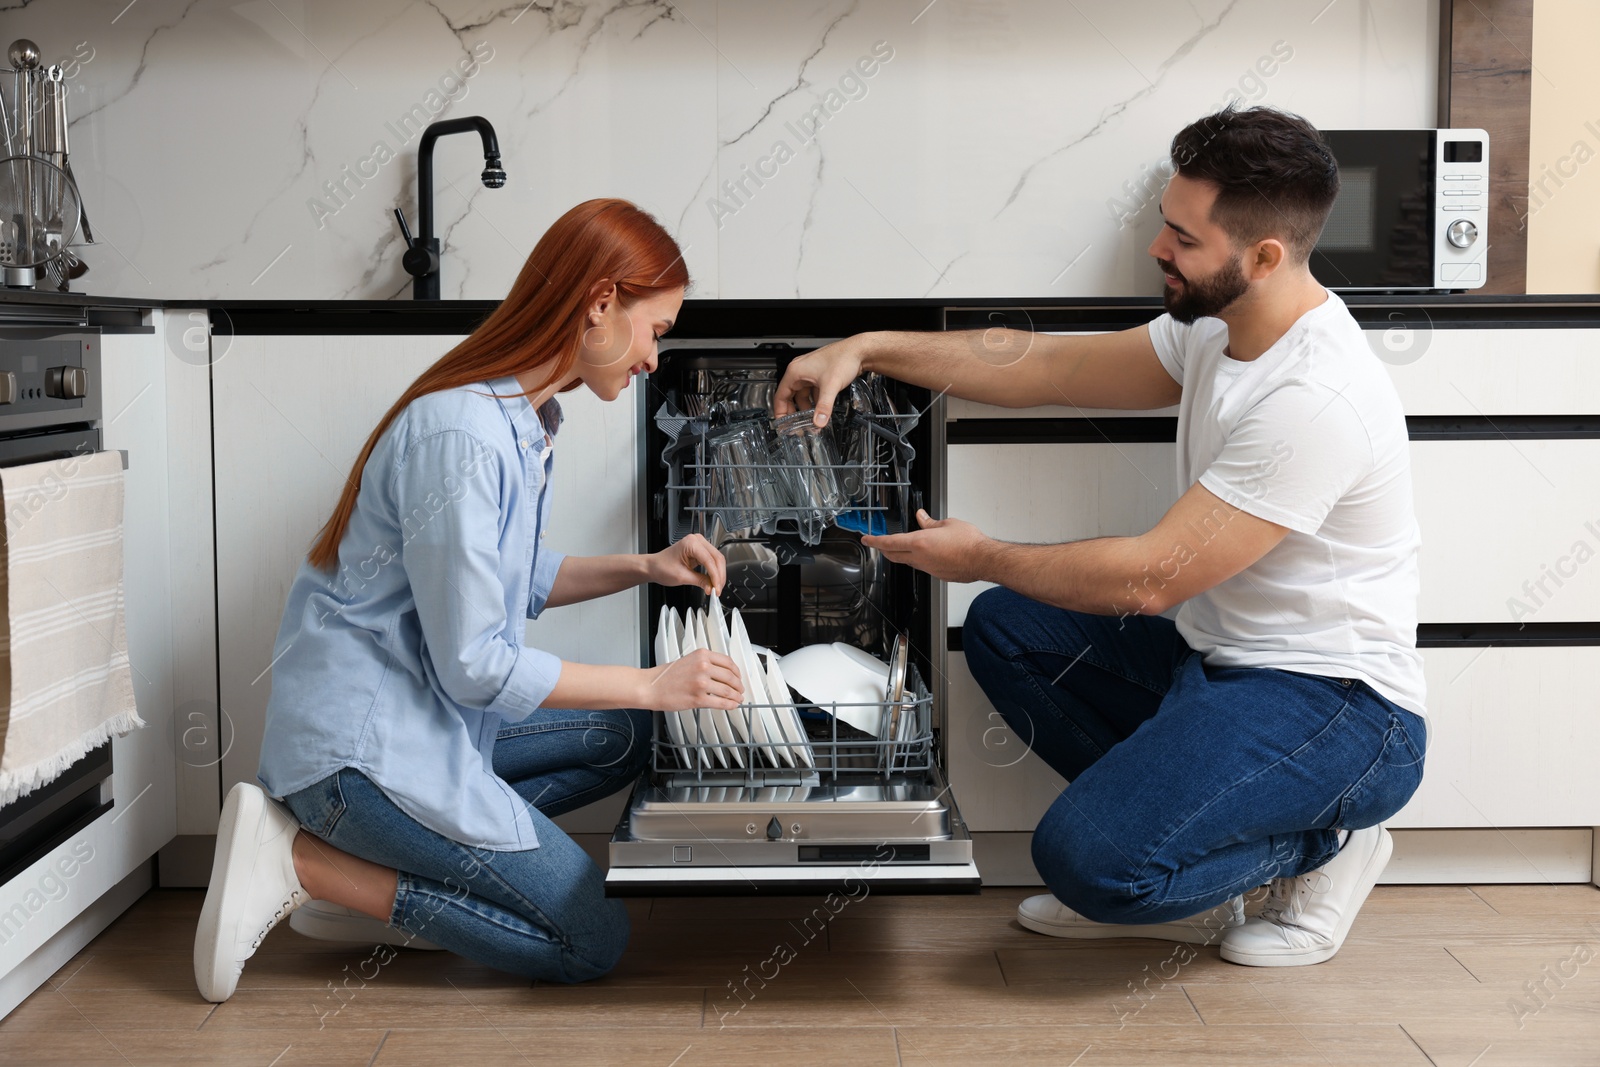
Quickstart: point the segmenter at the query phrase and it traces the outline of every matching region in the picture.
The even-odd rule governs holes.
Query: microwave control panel
[[[1489,171],[1488,133],[1480,129],[1435,129],[1435,152],[1434,287],[1441,289],[1472,289],[1485,285],[1488,241]]]

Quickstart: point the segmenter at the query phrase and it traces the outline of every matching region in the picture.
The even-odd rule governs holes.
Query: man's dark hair
[[[1210,218],[1241,246],[1274,236],[1282,239],[1296,262],[1307,260],[1321,232],[1340,187],[1337,164],[1324,138],[1315,127],[1299,116],[1264,106],[1235,111],[1231,106],[1193,122],[1178,133],[1171,142],[1171,157],[1177,173],[1189,179],[1208,182],[1219,190]]]

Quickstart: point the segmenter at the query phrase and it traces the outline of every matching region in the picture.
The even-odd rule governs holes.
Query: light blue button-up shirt
[[[331,575],[303,561],[292,584],[275,648],[259,780],[271,795],[282,798],[349,766],[368,776],[403,811],[431,830],[468,845],[502,852],[539,846],[525,801],[492,770],[492,751],[500,724],[517,722],[542,705],[558,681],[561,663],[555,655],[522,645],[526,618],[538,617],[564,557],[540,545],[550,509],[551,446],[545,440],[559,428],[560,409],[553,399],[536,412],[513,377],[425,395],[409,404],[380,437],[365,466],[355,507]]]

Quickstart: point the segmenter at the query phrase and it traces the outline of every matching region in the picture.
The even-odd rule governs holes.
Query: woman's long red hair
[[[682,254],[672,237],[648,214],[623,199],[596,199],[583,202],[562,215],[536,244],[503,302],[474,332],[422,373],[398,398],[371,433],[354,464],[332,515],[322,528],[307,558],[317,569],[330,570],[337,561],[339,546],[354,510],[364,467],[378,440],[400,412],[415,399],[428,394],[548,366],[549,371],[530,395],[570,374],[580,354],[585,312],[605,280],[615,284],[624,307],[653,294],[687,287],[689,278]]]

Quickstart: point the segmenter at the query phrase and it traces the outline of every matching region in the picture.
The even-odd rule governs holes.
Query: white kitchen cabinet
[[[273,644],[294,572],[327,517],[367,435],[406,386],[459,339],[451,336],[238,336],[213,369],[215,441],[218,638],[222,725],[233,741],[222,761],[221,789],[255,778],[270,684]],[[607,406],[582,388],[561,397],[566,419],[556,443],[553,519],[548,544],[586,554],[632,551],[636,541],[636,412],[631,393]],[[528,626],[526,641],[570,660],[638,665],[640,615],[637,596],[626,593],[587,604],[552,609]],[[622,799],[614,798],[560,818],[569,831],[610,831]]]
[[[332,509],[353,462],[372,427],[409,382],[450,345],[451,338],[237,337],[212,368],[216,517],[219,686],[223,732],[231,741],[222,759],[221,788],[224,794],[239,780],[254,781],[259,760],[274,643],[294,571]]]
[[[1387,330],[1372,326],[1363,332],[1374,352],[1379,351],[1408,415],[1435,416],[1508,416],[1600,413],[1600,330],[1585,328],[1488,329],[1484,328],[1415,329],[1393,349],[1386,345]],[[1053,406],[1017,409],[998,408],[953,398],[946,401],[949,418],[991,418],[1176,416],[1176,408],[1139,412]]]
[[[1162,442],[1105,442],[1076,444],[1014,444],[950,445],[946,457],[946,512],[951,516],[972,522],[992,536],[1019,542],[1051,543],[1142,532],[1154,526],[1178,495],[1173,444]],[[948,625],[962,624],[969,604],[990,583],[972,583],[947,586]]]
[[[1434,648],[1423,649],[1431,738],[1423,784],[1408,804],[1387,824],[1394,828],[1588,827],[1600,824],[1600,777],[1592,773],[1593,754],[1600,750],[1600,716],[1597,712],[1594,679],[1600,676],[1600,647]],[[951,652],[947,661],[950,698],[947,755],[949,779],[972,831],[1031,831],[1066,783],[1009,730],[971,676],[962,653]]]
[[[1421,440],[1412,442],[1413,492],[1421,535],[1419,621],[1425,623],[1600,621],[1600,440],[1501,440]],[[948,450],[947,512],[999,537],[1015,541],[1050,542],[1145,532],[1178,496],[1173,444],[1104,441],[1100,443],[956,445]],[[951,586],[948,593],[950,625],[959,625],[970,602],[985,584]]]
[[[1592,414],[1600,411],[1600,330],[1585,328],[1546,328],[1510,329],[1454,328],[1417,331],[1411,348],[1389,353],[1386,364],[1408,415],[1515,416],[1530,415]],[[1365,334],[1374,348],[1385,350],[1383,330],[1368,329]]]
[[[1595,684],[1600,675],[1600,646],[1557,646],[1553,647],[1456,647],[1423,649],[1430,721],[1430,750],[1423,784],[1393,824],[1404,827],[1600,827],[1600,775],[1594,774],[1594,756],[1600,749],[1600,697]]]
[[[1584,622],[1600,620],[1600,439],[1501,440],[1419,440],[1411,443],[1414,496],[1422,534],[1420,620],[1425,623],[1485,622],[1518,623]]]
[[[973,833],[1031,831],[1067,783],[1031,750],[1031,738],[1017,737],[989,702],[969,670],[963,652],[948,652],[946,667],[948,700],[945,751],[947,777],[953,794],[959,797],[962,815]]]

